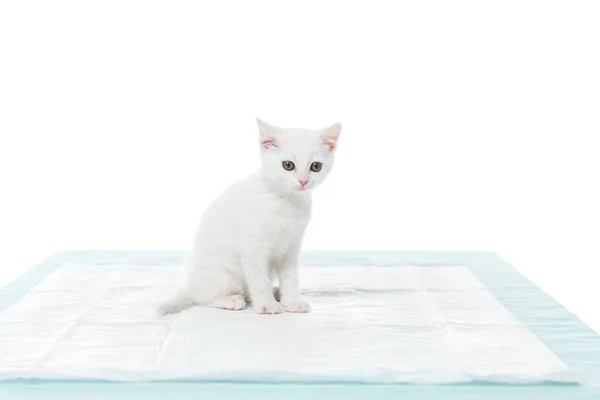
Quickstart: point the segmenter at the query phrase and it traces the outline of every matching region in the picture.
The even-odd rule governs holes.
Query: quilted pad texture
[[[420,383],[499,382],[505,383],[579,382],[578,376],[508,311],[465,266],[335,266],[302,268],[301,283],[313,309],[310,314],[257,315],[252,310],[230,311],[196,307],[176,315],[158,317],[156,307],[177,288],[182,272],[182,266],[130,264],[82,265],[66,264],[55,270],[18,301],[0,313],[0,379],[29,378],[54,379],[92,379],[128,381],[175,380],[301,382],[375,382]]]

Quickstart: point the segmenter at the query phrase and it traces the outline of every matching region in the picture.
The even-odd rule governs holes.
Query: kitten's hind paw
[[[246,303],[242,295],[229,295],[227,296],[222,296],[215,299],[208,305],[211,307],[237,311],[238,310],[242,310],[246,308]]]
[[[292,301],[286,300],[287,299],[282,299],[281,303],[283,307],[286,312],[297,313],[307,313],[311,311],[310,304],[306,300],[302,299],[296,299]]]
[[[273,298],[271,299],[265,300],[253,301],[253,307],[256,313],[261,314],[279,314],[283,312],[283,308],[280,303],[279,303]]]

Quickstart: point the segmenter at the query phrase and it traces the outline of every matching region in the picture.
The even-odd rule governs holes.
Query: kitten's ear
[[[280,129],[258,118],[256,119],[259,131],[259,139],[261,147],[266,149],[275,148],[279,147],[275,136]]]
[[[340,133],[341,133],[341,123],[336,123],[322,130],[321,131],[321,140],[322,144],[326,146],[330,152],[333,152],[336,148]]]

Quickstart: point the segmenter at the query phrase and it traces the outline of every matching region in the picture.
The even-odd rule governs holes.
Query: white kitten
[[[197,233],[185,283],[177,295],[159,308],[161,314],[175,313],[192,306],[199,305],[234,310],[244,309],[247,301],[251,301],[255,312],[262,314],[277,314],[284,310],[290,312],[310,312],[310,306],[300,295],[298,284],[298,258],[304,233],[311,216],[311,191],[323,181],[332,167],[341,125],[337,123],[321,130],[295,129],[282,129],[257,120],[259,128],[261,167],[257,173],[229,187],[205,212]],[[279,290],[274,291],[273,281],[276,276],[279,281]]]

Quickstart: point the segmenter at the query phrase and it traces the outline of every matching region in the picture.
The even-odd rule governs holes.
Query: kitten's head
[[[261,152],[262,175],[281,191],[301,194],[309,192],[321,183],[329,173],[333,165],[335,152],[342,125],[337,123],[321,130],[299,129],[290,129],[273,126],[257,118],[259,130],[259,141]]]

